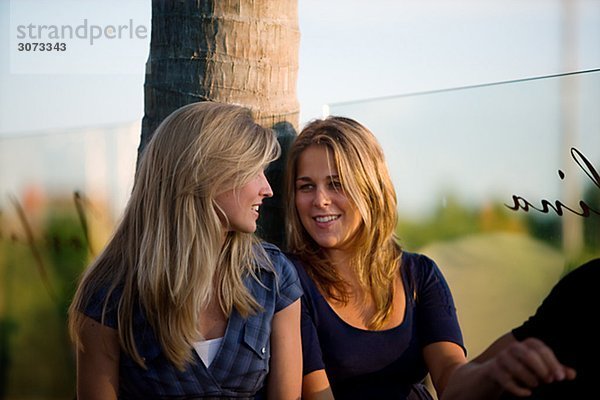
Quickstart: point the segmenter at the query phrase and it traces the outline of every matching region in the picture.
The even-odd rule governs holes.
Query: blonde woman
[[[300,297],[302,293],[294,268],[276,247],[258,241],[253,234],[263,199],[273,195],[263,169],[280,154],[280,149],[272,132],[255,124],[248,110],[232,105],[204,102],[186,105],[172,113],[156,130],[142,157],[133,191],[123,217],[108,245],[83,276],[69,312],[71,334],[77,346],[77,399],[117,399],[202,398],[207,397],[296,399],[300,397],[301,375],[300,327]]]
[[[406,399],[415,384],[420,382],[430,373],[437,392],[441,394],[455,369],[466,362],[462,338],[450,290],[436,264],[426,256],[402,251],[394,237],[397,219],[396,198],[380,146],[371,132],[356,121],[339,116],[309,123],[297,138],[290,149],[286,182],[289,251],[298,271],[304,292],[302,303],[302,332],[304,365],[303,398],[370,399]]]

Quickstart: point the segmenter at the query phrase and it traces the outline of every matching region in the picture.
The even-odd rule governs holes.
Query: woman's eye
[[[343,188],[341,182],[337,181],[332,181],[330,184],[331,187],[337,190],[342,190]]]
[[[306,183],[304,184],[297,185],[296,189],[299,191],[307,191],[312,190],[314,186],[313,184]]]

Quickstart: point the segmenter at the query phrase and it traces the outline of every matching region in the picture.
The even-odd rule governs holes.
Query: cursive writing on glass
[[[600,211],[591,207],[591,206],[582,200],[579,201],[579,209],[570,207],[557,200],[553,203],[547,199],[542,199],[538,208],[522,196],[512,195],[513,205],[503,204],[508,208],[514,211],[522,210],[527,213],[531,209],[547,214],[552,209],[558,216],[562,216],[565,211],[587,218],[592,214],[600,215]],[[570,151],[573,159],[580,168],[590,179],[595,186],[600,190],[600,175],[588,159],[577,149],[573,147]],[[564,180],[565,176],[564,171],[558,170],[559,179]]]

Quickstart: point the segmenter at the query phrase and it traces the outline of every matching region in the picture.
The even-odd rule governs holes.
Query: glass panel
[[[498,335],[521,323],[536,307],[556,280],[568,269],[600,252],[600,217],[594,213],[584,218],[564,209],[561,217],[552,208],[546,213],[539,212],[545,199],[555,206],[557,200],[581,214],[580,200],[595,210],[600,210],[600,184],[597,173],[600,165],[600,72],[589,73],[330,105],[331,113],[351,117],[367,125],[376,135],[384,147],[398,195],[400,219],[398,231],[405,249],[425,253],[438,262],[453,289],[469,353],[475,355]],[[73,358],[65,327],[65,311],[72,294],[76,277],[103,246],[131,191],[140,129],[139,124],[0,138],[0,397],[39,398],[73,398]]]
[[[475,356],[496,337],[521,323],[532,313],[551,287],[567,270],[592,257],[600,255],[600,153],[600,71],[589,72],[401,96],[329,105],[330,113],[355,119],[371,129],[382,144],[397,192],[400,222],[397,230],[404,248],[430,255],[440,265],[454,293],[469,352]]]

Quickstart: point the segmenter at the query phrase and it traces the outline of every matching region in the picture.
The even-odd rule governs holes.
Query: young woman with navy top
[[[108,245],[83,276],[69,312],[71,333],[77,346],[77,399],[143,399],[252,398],[298,399],[301,388],[300,296],[302,292],[295,269],[276,247],[258,241],[253,234],[263,199],[273,194],[264,174],[265,167],[279,156],[280,150],[273,133],[253,122],[249,110],[233,105],[204,102],[185,106],[172,113],[157,129],[142,156],[132,194],[122,219]]]
[[[455,369],[466,362],[463,342],[451,293],[441,272],[432,260],[423,255],[402,251],[394,235],[397,221],[396,197],[385,163],[382,150],[371,132],[356,121],[339,116],[309,123],[296,139],[290,150],[286,186],[288,205],[288,241],[290,256],[297,269],[304,292],[302,303],[302,339],[304,363],[303,398],[370,399],[406,399],[414,384],[421,382],[429,372],[439,396]]]

